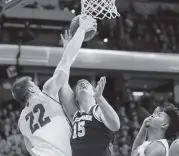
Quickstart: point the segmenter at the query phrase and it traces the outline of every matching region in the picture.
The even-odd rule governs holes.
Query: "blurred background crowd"
[[[123,3],[122,0],[118,0],[120,1],[115,3],[117,3],[121,17],[119,18],[108,20],[109,19],[99,21],[98,32],[93,40],[83,45],[83,47],[89,48],[102,49],[125,50],[135,51],[154,52],[177,53],[179,38],[179,23],[178,18],[179,12],[177,11],[178,5],[175,1],[171,6],[171,0],[169,6],[166,5],[167,2],[164,3],[165,7],[162,6],[162,1],[158,1],[161,3],[153,4],[151,7],[151,2],[147,1],[150,5],[145,6],[145,3],[139,3],[133,5],[131,1],[125,1],[129,3],[127,7],[120,8]],[[59,25],[63,25],[59,22],[51,21],[53,28],[49,26],[49,22],[44,20],[39,23],[39,22],[34,19],[26,20],[21,18],[18,22],[10,17],[11,18],[7,18],[2,13],[0,23],[0,43],[7,43],[16,44],[22,41],[24,44],[37,45],[62,46],[62,42],[60,40],[60,35],[65,29],[69,27],[69,24],[65,25],[60,28]],[[74,0],[56,0],[50,1],[46,0],[42,1],[31,1],[31,4],[25,6],[25,8],[30,9],[41,9],[50,11],[55,10],[59,10],[66,13],[73,14],[74,16],[79,14],[81,9],[80,1]],[[152,11],[144,12],[145,8],[151,8]],[[48,40],[49,37],[53,38],[53,40]],[[20,23],[23,25],[16,25]]]
[[[1,107],[0,114],[0,156],[24,156],[28,155],[28,152],[26,150],[23,139],[22,135],[20,133],[18,126],[18,120],[20,113],[21,109],[17,107],[16,108],[14,104],[15,102],[13,101],[9,101],[6,103],[4,103],[5,105]]]
[[[83,44],[83,48],[98,49],[105,49],[127,51],[151,52],[162,53],[173,53],[177,54],[179,50],[179,23],[178,19],[179,15],[179,4],[177,0],[170,1],[164,0],[158,0],[153,2],[152,0],[124,0],[117,0],[116,4],[121,15],[121,17],[115,19],[98,21],[98,31],[94,39]],[[32,0],[22,8],[24,9],[39,10],[56,12],[58,20],[27,18],[29,19],[13,17],[12,16],[15,12],[10,12],[6,14],[0,13],[0,44],[18,44],[38,46],[47,46],[62,47],[62,42],[60,38],[60,33],[69,28],[70,20],[66,20],[62,15],[73,17],[79,14],[81,9],[79,0]],[[145,117],[149,116],[158,105],[163,101],[174,102],[173,97],[173,83],[158,79],[157,82],[163,82],[162,88],[158,89],[152,89],[158,87],[146,88],[145,83],[141,81],[136,81],[130,82],[129,87],[124,86],[122,93],[113,93],[114,88],[107,87],[107,100],[112,103],[114,98],[116,105],[113,105],[120,118],[121,124],[121,130],[116,134],[116,138],[114,141],[114,147],[112,151],[112,156],[130,156],[132,144],[138,132]],[[23,108],[10,97],[8,100],[0,100],[0,156],[28,156],[22,137],[18,128],[18,120],[20,113]],[[3,84],[3,90],[11,90],[7,82]],[[137,87],[137,91],[132,90],[131,83],[134,87],[135,85],[141,83],[139,89]],[[114,81],[110,79],[106,82],[110,84]],[[4,92],[0,87],[1,94]],[[157,86],[155,81],[151,82]],[[4,99],[4,94],[0,97]],[[2,71],[1,66],[0,71]]]

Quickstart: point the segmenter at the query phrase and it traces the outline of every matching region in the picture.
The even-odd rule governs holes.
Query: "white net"
[[[81,14],[83,14],[91,16],[96,19],[100,19],[101,20],[105,18],[106,18],[110,19],[115,18],[120,15],[117,10],[117,6],[116,8],[115,3],[116,0],[81,0]]]

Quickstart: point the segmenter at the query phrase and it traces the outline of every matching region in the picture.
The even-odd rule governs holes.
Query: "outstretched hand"
[[[97,31],[97,21],[90,16],[86,15],[80,15],[79,21],[80,29],[81,27],[84,31],[85,29],[85,32],[88,32],[92,30]]]
[[[95,95],[94,96],[96,100],[100,99],[102,97],[103,93],[106,83],[106,77],[101,77],[97,84],[96,88],[94,88],[94,91]]]
[[[63,45],[64,48],[66,48],[66,47],[71,39],[72,39],[72,34],[71,36],[70,30],[65,30],[65,34],[63,36],[61,33],[61,38]]]

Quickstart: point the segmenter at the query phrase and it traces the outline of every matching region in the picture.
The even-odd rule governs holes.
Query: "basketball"
[[[75,17],[74,17],[72,21],[71,20],[70,28],[70,32],[72,36],[75,34],[79,26],[79,19],[80,15],[79,15]],[[95,36],[96,32],[97,31],[92,30],[88,32],[85,34],[84,42],[86,42],[90,40]]]

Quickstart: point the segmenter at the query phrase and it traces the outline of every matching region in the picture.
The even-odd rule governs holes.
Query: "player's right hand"
[[[97,21],[90,16],[86,15],[80,15],[79,22],[80,28],[84,30],[86,31],[84,32],[88,32],[92,30],[97,31]]]

